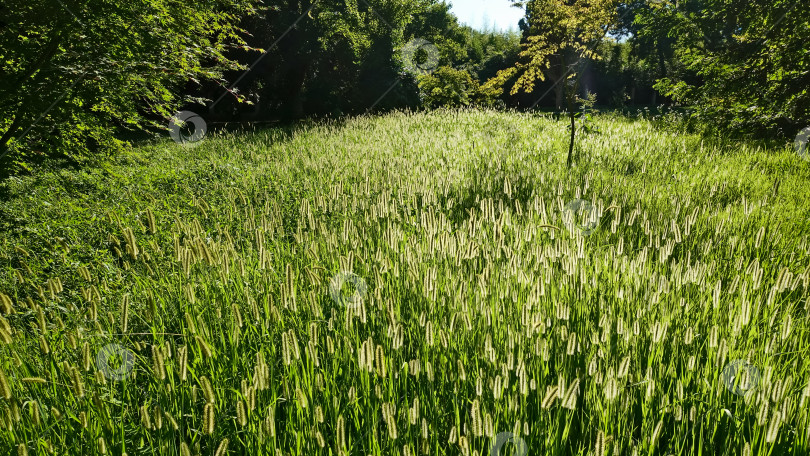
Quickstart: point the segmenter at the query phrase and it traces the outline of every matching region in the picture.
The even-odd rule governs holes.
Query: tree
[[[564,91],[571,122],[571,132],[567,162],[569,168],[572,164],[572,159],[576,128],[576,113],[575,108],[583,60],[587,58],[595,59],[599,57],[595,51],[600,42],[618,26],[617,11],[618,0],[529,0],[526,6],[525,32],[527,37],[520,55],[521,59],[515,66],[499,72],[497,76],[488,82],[485,87],[502,86],[513,77],[518,76],[509,92],[513,95],[522,90],[528,93],[533,91],[536,81],[543,81],[548,77],[553,78],[560,94]],[[516,0],[512,1],[516,4],[523,4]]]
[[[441,66],[434,73],[423,75],[419,78],[419,86],[423,95],[423,100],[425,105],[432,108],[445,107],[463,107],[472,105],[487,106],[493,106],[497,95],[482,91],[478,81],[473,78],[468,71]]]
[[[236,67],[236,63],[223,55],[229,47],[244,45],[237,26],[238,18],[255,12],[254,0],[211,1],[188,3],[165,0],[97,0],[88,5],[84,2],[65,0],[12,0],[5,5],[0,45],[0,158],[3,174],[26,169],[34,155],[65,156],[78,161],[92,153],[118,150],[125,144],[114,136],[121,129],[165,128],[164,124],[183,101],[180,92],[186,82],[220,78],[223,70]]]
[[[252,46],[269,48],[266,57],[245,76],[226,98],[216,103],[212,115],[231,121],[233,111],[241,109],[240,101],[261,100],[260,115],[267,118],[293,120],[307,116],[363,112],[372,105],[381,108],[417,106],[419,101],[415,81],[411,78],[394,85],[403,75],[398,55],[407,42],[414,38],[422,38],[436,44],[441,54],[441,63],[448,64],[463,51],[463,38],[454,19],[448,12],[448,6],[435,0],[330,0],[290,1],[278,2],[264,14],[252,18],[242,26],[251,33],[247,40]],[[258,56],[235,49],[232,57],[246,65],[252,64]],[[223,93],[223,87],[215,86],[200,92],[200,97],[217,98]],[[235,71],[227,75],[230,80],[239,79],[241,72]]]
[[[498,71],[507,67],[517,60],[520,49],[520,34],[516,31],[505,31],[489,30],[481,31],[465,26],[464,28],[467,53],[462,60],[454,62],[454,66],[467,70],[478,78],[479,82],[485,82],[497,75]]]
[[[668,31],[668,35],[675,43],[675,57],[684,66],[685,71],[667,75],[658,82],[657,88],[681,103],[695,108],[693,117],[701,123],[709,123],[727,130],[748,135],[754,133],[791,135],[810,123],[810,55],[807,51],[807,39],[810,35],[810,3],[791,0],[748,1],[734,0],[688,0],[675,3],[668,0],[661,0],[656,7],[646,11],[640,19],[644,24],[657,24]],[[641,37],[649,34],[646,28],[641,30]]]

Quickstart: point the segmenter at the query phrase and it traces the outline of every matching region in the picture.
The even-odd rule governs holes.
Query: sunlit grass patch
[[[8,451],[102,454],[439,454],[488,455],[493,447],[528,449],[529,454],[662,454],[783,453],[810,451],[808,297],[810,254],[806,203],[810,199],[809,166],[789,150],[766,150],[750,145],[707,146],[701,138],[658,131],[645,122],[608,117],[596,118],[601,133],[582,135],[573,170],[565,169],[565,121],[513,113],[452,111],[429,114],[396,114],[311,126],[293,132],[272,130],[208,138],[192,150],[167,142],[142,148],[104,169],[46,174],[4,183],[10,198],[0,204],[0,353],[0,448]]]

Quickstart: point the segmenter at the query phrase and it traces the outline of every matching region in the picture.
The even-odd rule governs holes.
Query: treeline
[[[465,104],[480,102],[493,103],[494,99],[486,100],[474,89],[516,59],[520,46],[520,34],[513,32],[478,31],[459,24],[457,18],[449,12],[449,5],[433,0],[367,3],[361,2],[319,3],[312,9],[275,7],[245,20],[242,25],[249,34],[246,40],[250,46],[263,49],[264,53],[237,50],[227,55],[251,70],[246,73],[240,69],[227,73],[225,79],[239,82],[225,89],[216,81],[190,89],[193,95],[215,100],[207,114],[216,121],[236,120],[246,121],[287,120],[311,116],[334,116],[362,114],[369,111]],[[435,87],[446,90],[445,97]]]
[[[511,1],[526,12],[516,32],[478,31],[461,25],[440,0],[210,0],[185,4],[166,0],[93,0],[10,0],[0,7],[0,164],[4,175],[29,169],[31,163],[46,157],[65,157],[77,163],[126,148],[132,132],[163,133],[170,118],[179,108],[194,111],[212,124],[230,122],[287,121],[309,117],[334,117],[406,108],[415,109],[471,105],[525,109],[581,110],[583,99],[610,108],[661,104],[688,107],[692,126],[746,134],[789,136],[810,123],[810,69],[808,3],[789,0],[636,0],[545,0]]]

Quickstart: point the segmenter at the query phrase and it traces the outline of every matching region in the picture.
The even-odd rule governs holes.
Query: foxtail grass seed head
[[[174,431],[178,431],[179,430],[179,426],[177,422],[171,414],[167,411],[163,411],[163,416],[170,422],[171,426]]]
[[[587,366],[587,374],[590,376],[596,375],[599,364],[598,366],[598,361],[597,357],[593,357],[589,362]]]
[[[148,406],[144,404],[139,407],[140,422],[143,427],[148,430],[152,430],[153,428],[150,415],[149,413]]]
[[[597,434],[593,455],[596,456],[607,456],[607,443],[608,443],[603,431],[600,430]]]
[[[129,308],[129,294],[125,294],[122,300],[121,309],[121,332],[125,334],[128,330]]]
[[[0,310],[2,310],[3,314],[8,315],[13,314],[14,312],[13,302],[9,296],[1,292],[0,293]]]
[[[184,319],[186,324],[186,327],[192,335],[197,335],[196,326],[194,319],[187,311],[184,315]]]
[[[567,409],[572,410],[576,409],[578,395],[579,393],[579,386],[580,380],[576,378],[568,387],[564,398],[563,399],[562,406]]]
[[[759,249],[762,243],[765,233],[765,228],[763,225],[758,231],[756,235],[755,244],[755,249]]]
[[[162,351],[159,346],[152,345],[153,370],[158,379],[162,380],[166,380],[166,375],[165,362],[164,357]]]
[[[604,393],[607,400],[613,400],[617,398],[619,394],[619,387],[618,383],[615,378],[611,377],[605,381],[604,389]]]
[[[241,312],[239,309],[239,307],[236,303],[232,303],[232,314],[234,319],[234,323],[240,328],[244,327],[243,326],[243,321],[242,317]]]
[[[629,371],[630,363],[630,358],[631,357],[628,356],[624,357],[619,366],[617,374],[617,378],[623,378],[628,375]]]
[[[791,333],[792,327],[792,323],[793,323],[791,315],[787,314],[783,320],[782,324],[781,337],[783,341],[787,340]]]
[[[40,335],[39,338],[40,349],[42,353],[42,354],[46,355],[50,354],[50,345],[46,338],[42,335]]]
[[[164,415],[163,414],[162,409],[158,403],[152,408],[152,414],[154,426],[155,429],[160,430],[163,428],[163,419]]]
[[[215,403],[215,396],[213,388],[211,383],[207,376],[200,376],[200,386],[203,392],[205,399],[207,403]]]
[[[48,330],[44,313],[42,306],[36,306],[36,317],[39,330],[42,334],[47,334]]]
[[[718,345],[718,328],[716,325],[711,328],[709,338],[709,348],[716,348]]]
[[[667,328],[666,324],[661,323],[656,321],[652,329],[652,339],[653,343],[657,344],[661,342],[664,338],[666,334]]]
[[[387,374],[386,362],[384,352],[382,345],[377,345],[374,358],[374,363],[377,375],[384,378]]]
[[[88,342],[84,342],[82,349],[82,365],[85,372],[89,371],[91,363],[91,354],[89,344]]]
[[[345,421],[342,415],[340,415],[337,420],[335,431],[336,443],[338,451],[342,452],[346,450],[345,429]]]
[[[483,436],[483,422],[480,409],[480,404],[477,398],[472,403],[471,415],[472,429],[472,433],[477,437]]]
[[[275,405],[271,405],[268,409],[268,412],[264,422],[264,427],[265,433],[271,437],[271,438],[275,438],[276,434],[275,425]]]
[[[41,427],[42,423],[40,411],[40,407],[39,402],[35,400],[28,403],[29,407],[29,411],[31,416],[31,420],[35,425],[37,427]]]
[[[461,452],[462,456],[470,456],[469,445],[469,443],[467,435],[460,435],[458,440],[458,444],[461,450]]]
[[[4,344],[9,345],[13,343],[13,339],[11,330],[5,326],[0,326],[0,339]]]
[[[156,234],[157,229],[156,224],[155,216],[151,209],[152,208],[147,208],[147,219],[148,227],[150,234]]]
[[[195,336],[195,340],[197,341],[200,350],[204,357],[209,358],[213,358],[213,350],[209,344],[200,336]]]
[[[779,411],[774,411],[768,424],[765,440],[766,442],[771,443],[775,442],[778,435],[782,417]]]
[[[83,380],[80,373],[78,369],[74,367],[70,367],[69,369],[71,381],[74,391],[75,395],[79,398],[85,398],[85,393]]]
[[[179,369],[180,380],[184,381],[187,379],[188,365],[188,347],[185,345],[178,348],[177,350]]]
[[[655,447],[657,443],[658,438],[661,434],[661,432],[663,428],[663,421],[659,420],[653,430],[650,441],[651,443],[651,447]]]
[[[216,451],[215,456],[224,456],[227,454],[227,450],[229,445],[229,439],[225,437],[219,445]]]
[[[296,399],[299,405],[302,409],[307,409],[309,404],[307,395],[298,387],[296,387],[295,391]]]
[[[558,386],[551,386],[547,388],[546,393],[541,403],[541,407],[545,409],[550,408],[554,401],[558,396]]]
[[[244,427],[247,423],[247,415],[245,402],[242,400],[238,400],[236,409],[237,413],[237,422],[240,427]]]
[[[204,409],[203,418],[204,426],[203,428],[206,434],[210,435],[214,433],[215,427],[215,414],[214,407],[212,403],[209,402],[205,404]]]
[[[757,414],[757,424],[764,427],[767,422],[768,416],[770,409],[770,402],[766,397],[761,403],[760,408]]]
[[[0,397],[1,397],[8,401],[12,398],[12,393],[9,382],[4,370],[0,366]]]

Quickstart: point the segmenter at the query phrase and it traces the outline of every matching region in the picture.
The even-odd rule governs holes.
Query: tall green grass
[[[810,337],[808,325],[810,166],[787,150],[771,150],[656,131],[649,122],[597,117],[599,132],[581,136],[575,168],[565,170],[565,121],[513,113],[450,111],[353,119],[348,122],[210,138],[194,149],[166,142],[140,148],[102,168],[44,173],[3,183],[6,198],[0,205],[0,454],[257,455],[489,455],[497,442],[502,453],[573,455],[806,454],[810,449]]]

